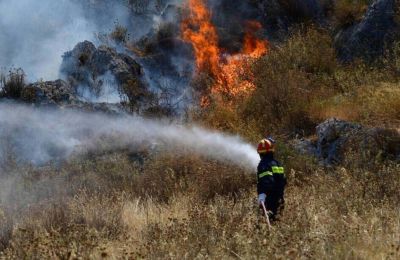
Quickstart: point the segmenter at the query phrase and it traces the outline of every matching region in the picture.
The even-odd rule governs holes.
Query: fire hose
[[[264,201],[261,201],[261,203],[263,210],[264,213],[266,218],[266,221],[268,225],[269,230],[271,229],[271,225],[270,220],[268,214],[268,212],[265,205]]]

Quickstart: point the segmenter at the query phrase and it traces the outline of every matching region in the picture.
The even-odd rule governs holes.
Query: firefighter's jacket
[[[283,190],[286,184],[286,178],[284,173],[284,169],[280,163],[273,158],[273,154],[270,153],[263,156],[258,166],[257,171],[257,190],[258,194],[265,193],[268,195],[277,190]]]

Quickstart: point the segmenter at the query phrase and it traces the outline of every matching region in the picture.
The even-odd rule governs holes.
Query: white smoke
[[[71,1],[65,0],[43,0],[39,1],[33,0],[0,0],[0,66],[5,67],[22,67],[30,79],[35,80],[44,77],[46,80],[57,79],[62,54],[73,47],[76,43],[84,39],[90,40],[94,38],[94,34],[96,30],[94,25],[89,23],[84,17],[83,11],[81,7]]]
[[[259,160],[257,153],[252,145],[245,143],[239,136],[231,136],[194,126],[190,127],[158,121],[150,120],[135,116],[111,116],[95,113],[87,113],[68,110],[45,109],[7,103],[0,103],[0,141],[5,142],[2,147],[11,147],[18,160],[36,164],[41,164],[60,159],[66,159],[74,153],[100,149],[104,144],[97,143],[99,139],[108,140],[108,149],[115,149],[129,147],[133,149],[144,142],[170,147],[172,152],[173,147],[181,146],[189,151],[207,156],[217,160],[226,161],[254,170]],[[0,151],[0,160],[6,156],[6,152]]]
[[[101,81],[102,83],[101,87],[97,89],[90,88],[84,85],[78,86],[77,89],[77,96],[83,101],[93,103],[100,103],[117,104],[121,102],[121,98],[123,94],[118,90],[118,84],[116,79],[114,75],[108,70],[104,75],[99,76],[96,80],[97,82]]]
[[[62,60],[62,55],[73,48],[77,43],[86,40],[99,44],[97,35],[111,32],[116,24],[128,27],[133,35],[146,33],[142,27],[135,25],[126,1],[111,0],[107,1],[79,0],[0,0],[0,67],[10,68],[11,67],[22,68],[30,81],[36,81],[40,79],[49,80],[56,80],[59,76],[59,70]],[[149,24],[149,28],[153,25]]]

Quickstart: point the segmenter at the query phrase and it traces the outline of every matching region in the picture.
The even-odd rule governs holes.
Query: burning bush
[[[210,105],[212,99],[223,97],[225,102],[231,101],[235,97],[240,97],[246,95],[254,89],[254,86],[249,78],[250,71],[249,66],[252,60],[266,54],[267,50],[267,41],[256,37],[255,33],[261,29],[261,24],[255,21],[249,21],[246,26],[247,28],[243,42],[241,52],[233,54],[225,53],[219,45],[219,41],[216,28],[211,20],[211,14],[203,0],[190,0],[186,16],[181,25],[182,39],[192,45],[196,64],[196,73],[200,74],[203,73],[208,74],[213,81],[211,86],[207,85],[201,92],[204,93],[200,99],[200,103],[203,108]],[[207,77],[198,77],[197,79],[202,78],[207,79]]]

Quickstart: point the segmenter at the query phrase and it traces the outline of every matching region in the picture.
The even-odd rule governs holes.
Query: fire
[[[246,34],[244,40],[242,53],[249,56],[253,58],[257,58],[267,53],[267,48],[268,42],[265,40],[261,40],[255,37],[255,33],[261,29],[262,29],[262,27],[260,23],[256,21],[248,21],[246,26],[247,28]]]
[[[218,47],[218,39],[217,32],[214,26],[211,22],[211,15],[206,6],[204,5],[203,0],[189,0],[189,17],[183,21],[181,25],[183,40],[192,44],[196,60],[197,69],[200,71],[210,70],[213,76],[216,76],[220,71],[219,67],[220,51]]]
[[[230,98],[246,95],[256,88],[252,81],[250,73],[250,65],[253,60],[267,53],[267,41],[259,39],[254,34],[261,29],[261,24],[255,21],[249,21],[246,25],[246,31],[241,52],[234,55],[224,54],[218,45],[218,37],[216,29],[211,20],[211,13],[207,8],[203,0],[188,0],[188,9],[189,13],[186,19],[184,19],[181,25],[182,35],[183,40],[190,43],[193,47],[196,63],[197,72],[205,72],[210,74],[213,78],[215,82],[210,91],[210,94],[216,96],[221,95]],[[209,96],[204,96],[201,101],[201,106],[206,106],[210,103]]]

